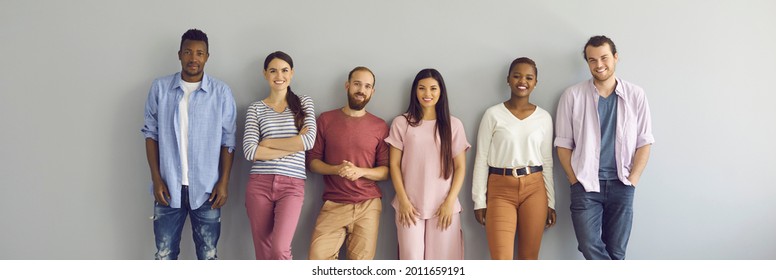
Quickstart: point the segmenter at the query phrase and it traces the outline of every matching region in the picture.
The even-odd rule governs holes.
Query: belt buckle
[[[512,173],[513,177],[518,178],[522,177],[526,175],[530,174],[530,170],[524,166],[525,167],[518,167],[512,168]],[[520,169],[526,169],[526,174],[524,175],[518,175],[518,170]]]

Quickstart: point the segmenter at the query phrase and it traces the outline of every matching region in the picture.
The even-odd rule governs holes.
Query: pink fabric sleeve
[[[388,137],[385,138],[385,142],[394,147],[400,150],[403,150],[403,144],[404,134],[407,130],[409,124],[404,116],[401,115],[394,118],[391,125]]]
[[[457,118],[451,117],[452,146],[453,157],[457,156],[461,153],[467,151],[471,146],[466,137],[465,130],[463,125],[461,121]]]
[[[562,95],[559,101],[556,114],[555,133],[554,146],[573,150],[575,146],[573,134],[572,119],[572,110],[574,98],[572,90],[568,88]]]

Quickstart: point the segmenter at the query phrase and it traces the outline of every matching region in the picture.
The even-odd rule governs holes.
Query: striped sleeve
[[[307,133],[302,136],[303,145],[305,151],[311,150],[314,145],[317,131],[316,121],[313,101],[311,97],[305,95],[301,99],[301,104],[305,114],[304,124],[308,129]]]
[[[253,162],[250,174],[270,174],[287,176],[302,179],[306,179],[305,160],[305,152],[301,151],[293,153],[283,157],[267,160],[253,160],[259,143],[264,139],[287,138],[297,136],[299,132],[295,125],[293,114],[287,109],[282,112],[275,112],[259,100],[250,105],[247,115],[244,142],[244,150],[246,158]],[[312,101],[308,96],[300,97],[301,104],[306,116],[303,124],[308,127],[308,133],[302,136],[303,145],[307,149],[312,149],[317,131],[315,121],[314,110],[312,106]]]
[[[260,128],[258,123],[259,107],[257,102],[253,102],[249,107],[246,116],[245,128],[243,142],[243,148],[244,154],[247,160],[253,162],[255,157],[255,153],[258,147],[258,144],[260,140]]]

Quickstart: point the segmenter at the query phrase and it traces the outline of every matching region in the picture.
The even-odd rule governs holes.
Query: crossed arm
[[[303,127],[296,136],[284,138],[280,138],[264,139],[258,143],[253,160],[269,160],[283,157],[300,151],[304,151],[304,147],[302,137],[307,133],[308,129],[307,127]]]

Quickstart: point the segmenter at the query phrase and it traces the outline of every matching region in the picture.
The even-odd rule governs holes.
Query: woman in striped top
[[[288,54],[279,51],[269,54],[264,62],[264,76],[270,87],[269,97],[253,103],[248,108],[243,144],[246,159],[253,162],[246,190],[246,207],[251,227],[256,259],[291,259],[291,243],[299,218],[304,196],[305,174],[305,151],[311,149],[315,141],[316,124],[313,101],[309,96],[296,96],[289,86],[294,72],[292,59]]]

